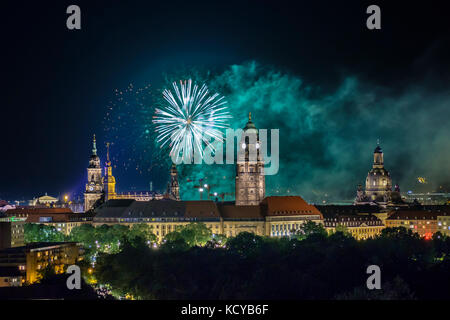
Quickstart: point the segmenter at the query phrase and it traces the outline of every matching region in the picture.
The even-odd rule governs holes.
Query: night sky
[[[292,192],[313,200],[318,194],[329,193],[338,198],[351,198],[358,183],[363,183],[371,164],[373,150],[379,137],[385,154],[385,165],[402,190],[421,187],[415,183],[417,176],[426,176],[431,191],[449,182],[450,35],[449,12],[443,1],[428,1],[418,4],[408,1],[295,1],[295,5],[284,1],[240,1],[34,1],[26,4],[13,1],[2,2],[1,33],[2,77],[0,183],[0,199],[14,200],[27,199],[44,194],[83,193],[92,135],[96,133],[101,160],[105,158],[105,142],[112,139],[111,126],[120,136],[112,149],[118,190],[146,190],[152,180],[155,189],[164,190],[168,173],[163,164],[142,172],[149,162],[142,154],[149,142],[138,133],[152,124],[139,122],[118,128],[116,113],[105,116],[117,90],[122,90],[132,84],[136,89],[151,85],[151,95],[159,96],[167,74],[210,73],[210,82],[229,98],[236,126],[244,125],[248,111],[253,111],[255,123],[260,127],[280,128],[281,166],[279,176],[268,178],[268,194]],[[71,4],[80,5],[82,13],[82,30],[70,32],[66,27],[66,7]],[[375,3],[382,8],[382,30],[371,31],[366,28],[366,7]],[[183,177],[199,178],[213,172],[192,172],[192,167]],[[152,115],[150,100],[146,115]],[[116,116],[115,124],[108,122]]]

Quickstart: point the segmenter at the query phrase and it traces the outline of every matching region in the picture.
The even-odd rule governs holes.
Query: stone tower
[[[114,199],[116,195],[115,189],[115,185],[116,183],[115,178],[112,174],[112,167],[109,155],[109,148],[110,144],[108,142],[107,145],[107,160],[105,164],[105,175],[103,181],[105,196],[105,201],[107,201],[111,199]]]
[[[386,196],[387,198],[392,190],[392,180],[388,171],[384,168],[384,164],[383,153],[381,148],[378,144],[374,151],[374,157],[373,168],[370,170],[366,179],[366,184],[365,193],[368,198],[372,201],[382,202],[386,202]]]
[[[259,205],[265,196],[265,186],[264,163],[261,153],[261,143],[259,140],[258,130],[251,119],[251,113],[249,113],[249,119],[243,131],[241,139],[238,148],[238,154],[236,166],[235,195],[235,199],[236,205]]]
[[[180,201],[180,197],[178,177],[178,172],[175,164],[173,162],[170,171],[170,182],[168,183],[167,194],[172,198],[175,200]]]
[[[87,211],[91,209],[96,201],[100,199],[103,193],[102,174],[100,163],[100,160],[97,154],[96,143],[96,139],[94,134],[93,139],[93,147],[91,156],[89,161],[89,165],[87,169],[87,182],[84,195],[84,210]]]

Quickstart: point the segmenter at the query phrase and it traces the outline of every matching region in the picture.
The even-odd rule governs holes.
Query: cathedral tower
[[[115,178],[112,174],[112,167],[111,162],[109,156],[109,148],[110,144],[108,142],[107,144],[107,160],[105,164],[105,175],[103,180],[105,196],[105,201],[107,201],[111,199],[114,199],[116,195],[115,189],[115,185],[116,183]]]
[[[168,184],[167,194],[174,199],[178,201],[180,201],[179,183],[178,180],[178,172],[175,164],[173,162],[171,167],[170,174],[170,181]]]
[[[238,157],[236,167],[235,192],[236,205],[259,205],[265,196],[265,186],[264,163],[260,150],[261,144],[259,137],[258,130],[251,119],[251,113],[249,113],[249,119],[243,131],[241,140],[238,146]]]
[[[91,156],[89,161],[89,165],[87,169],[87,182],[84,195],[84,210],[87,211],[91,209],[96,201],[100,199],[103,193],[102,176],[101,168],[100,164],[100,160],[97,154],[96,143],[96,139],[94,134],[93,139],[93,147]]]

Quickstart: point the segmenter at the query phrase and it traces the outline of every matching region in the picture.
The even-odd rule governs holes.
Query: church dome
[[[365,191],[368,196],[373,200],[379,202],[383,202],[386,194],[392,190],[392,180],[389,172],[384,168],[383,153],[381,148],[378,144],[374,151],[374,160],[372,169],[369,172],[366,179],[366,187]]]

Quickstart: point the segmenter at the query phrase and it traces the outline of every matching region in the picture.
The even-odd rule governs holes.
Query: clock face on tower
[[[90,191],[93,191],[94,189],[93,185],[92,187],[91,185],[89,188]]]

